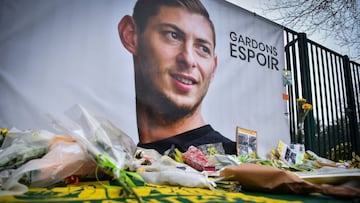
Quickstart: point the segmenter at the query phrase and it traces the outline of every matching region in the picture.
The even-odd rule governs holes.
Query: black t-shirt
[[[160,154],[164,154],[165,151],[169,149],[174,145],[174,147],[179,149],[181,152],[185,152],[191,146],[198,146],[206,144],[220,143],[220,141],[223,145],[224,150],[226,154],[236,154],[236,143],[231,140],[225,137],[218,132],[213,129],[209,124],[204,126],[188,131],[169,138],[154,142],[144,144],[138,143],[138,147],[149,149],[153,149],[157,150]]]

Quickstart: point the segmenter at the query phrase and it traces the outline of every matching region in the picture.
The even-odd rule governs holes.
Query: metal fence
[[[285,49],[286,71],[291,72],[292,79],[292,83],[287,89],[289,97],[288,109],[289,113],[291,141],[295,143],[295,136],[298,121],[297,117],[296,102],[296,98],[304,98],[313,105],[313,110],[310,111],[305,121],[305,148],[311,150],[319,155],[336,161],[341,160],[348,160],[352,158],[352,153],[360,154],[360,133],[359,129],[360,113],[360,64],[350,61],[348,57],[339,54],[307,38],[305,33],[298,33],[284,27],[285,43]]]

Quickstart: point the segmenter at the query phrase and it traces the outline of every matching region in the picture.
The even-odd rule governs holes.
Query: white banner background
[[[50,120],[46,115],[63,116],[63,112],[75,104],[81,104],[98,115],[108,119],[138,142],[135,112],[135,99],[133,75],[132,57],[121,45],[117,31],[117,24],[123,15],[132,13],[133,2],[112,0],[103,1],[91,0],[33,0],[29,1],[0,1],[0,127],[27,129],[46,129],[53,131]],[[205,4],[215,25],[217,38],[216,51],[219,57],[219,67],[204,102],[203,111],[206,120],[217,130],[234,141],[236,125],[258,131],[259,155],[264,156],[270,149],[275,148],[279,139],[289,143],[289,129],[286,115],[286,102],[281,99],[284,89],[282,85],[283,55],[283,32],[281,27],[269,21],[222,0],[206,0]],[[259,48],[243,47],[253,50],[255,54],[261,53],[265,56],[273,56],[279,63],[276,70],[260,65],[255,58],[250,58],[250,62],[230,54],[245,56],[237,51],[230,51],[231,35],[232,31],[242,36],[276,47],[277,52],[276,56],[260,51]],[[242,44],[236,42],[233,48],[238,49]],[[260,55],[260,63],[265,63],[264,58]]]

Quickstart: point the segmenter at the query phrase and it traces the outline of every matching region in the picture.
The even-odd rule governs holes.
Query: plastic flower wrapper
[[[10,182],[17,182],[21,176],[14,178],[13,174],[16,169],[28,163],[29,161],[43,157],[48,151],[50,146],[55,138],[55,134],[45,130],[41,130],[33,131],[32,130],[22,131],[14,128],[9,131],[2,131],[5,136],[2,144],[0,148],[0,196],[15,193],[19,194],[23,192],[27,189],[26,186],[13,187],[14,184],[7,184]]]
[[[7,169],[17,168],[28,161],[37,158],[41,157],[46,154],[48,148],[51,144],[53,139],[55,138],[55,134],[45,130],[33,131],[30,130],[26,131],[21,131],[17,129],[11,129],[6,135],[2,144],[0,148],[0,171]]]
[[[136,149],[136,145],[131,138],[119,129],[114,126],[110,121],[92,114],[83,107],[79,105],[76,105],[65,112],[65,115],[69,117],[74,123],[65,125],[59,121],[54,120],[54,127],[59,130],[64,134],[70,135],[74,139],[87,151],[97,164],[97,166],[109,175],[113,176],[123,188],[126,197],[133,195],[139,200],[141,200],[133,190],[134,184],[130,177],[141,179],[141,177],[135,173],[126,170],[131,166]]]
[[[162,185],[168,185],[190,187],[196,187],[203,188],[216,189],[215,181],[209,179],[208,174],[200,172],[196,170],[187,164],[178,162],[173,159],[167,155],[161,155],[156,151],[152,149],[145,149],[139,147],[137,153],[137,160],[135,160],[132,167],[136,170],[138,174],[142,176],[146,183]],[[143,157],[150,157],[150,163],[144,165]]]
[[[237,157],[238,156],[232,155],[225,155],[219,154],[215,154],[211,156],[210,156],[208,160],[210,165],[215,166],[216,170],[219,170],[227,166],[232,165],[239,165],[240,163],[240,162]]]
[[[1,187],[0,196],[5,195],[15,195],[22,194],[28,191],[28,186],[35,187],[46,187],[63,182],[65,180],[69,177],[73,176],[86,178],[87,177],[93,177],[94,174],[95,164],[79,145],[79,144],[68,138],[59,137],[57,136],[50,146],[46,154],[40,158],[35,158],[30,160],[18,168],[5,170],[1,171],[0,174],[1,179],[0,182]]]
[[[156,150],[152,149],[146,149],[138,147],[136,155],[136,159],[132,167],[136,170],[138,174],[142,176],[147,183],[161,185],[167,185],[188,187],[205,188],[217,191],[226,191],[235,192],[239,191],[238,182],[234,181],[222,180],[225,178],[219,176],[219,172],[209,171],[202,171],[202,172],[183,162],[181,157],[176,158],[169,155],[163,155],[159,154]],[[170,152],[177,149],[173,147],[169,151]],[[218,162],[218,160],[214,160],[213,162]],[[179,154],[176,151],[176,156]],[[221,156],[217,158],[222,159]],[[227,165],[230,163],[223,163]],[[179,162],[178,160],[182,160]]]

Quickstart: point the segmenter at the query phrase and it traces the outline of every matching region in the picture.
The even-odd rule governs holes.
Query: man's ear
[[[118,30],[121,41],[123,45],[128,51],[134,55],[138,54],[137,53],[137,40],[136,25],[134,20],[132,16],[126,15],[121,20],[118,25]]]

